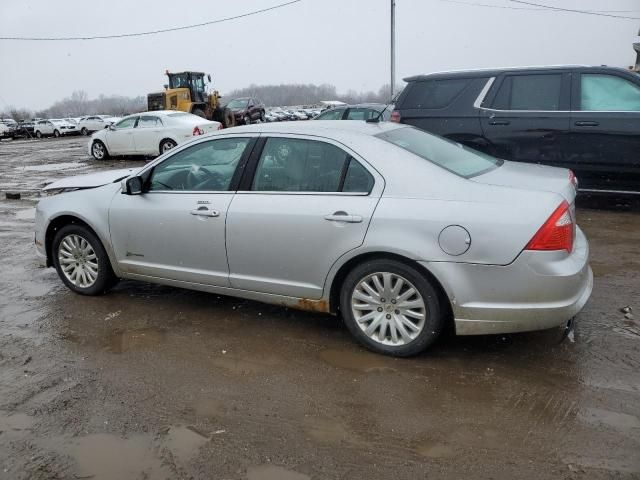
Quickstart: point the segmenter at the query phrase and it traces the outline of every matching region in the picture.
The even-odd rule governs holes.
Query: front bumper
[[[593,288],[593,274],[588,263],[589,252],[587,239],[581,230],[577,227],[573,253],[567,256],[566,252],[550,251],[523,251],[514,262],[505,266],[442,262],[434,263],[423,263],[441,282],[451,301],[454,316],[456,333],[462,335],[497,334],[541,330],[564,325],[583,308],[590,296]]]

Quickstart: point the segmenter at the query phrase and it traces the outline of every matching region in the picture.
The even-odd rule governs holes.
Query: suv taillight
[[[525,248],[525,250],[541,250],[545,251],[556,250],[565,250],[570,253],[573,249],[574,235],[575,228],[569,205],[565,200],[560,205],[538,231]]]
[[[399,111],[395,110],[391,112],[390,121],[393,122],[400,123],[401,119],[401,116]]]

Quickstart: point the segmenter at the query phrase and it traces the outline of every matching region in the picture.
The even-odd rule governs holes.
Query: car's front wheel
[[[413,267],[398,261],[387,259],[367,261],[355,267],[347,276],[343,282],[340,301],[340,309],[346,325],[355,338],[366,347],[379,353],[404,357],[418,354],[435,342],[444,327],[445,319],[436,290],[422,272]]]
[[[35,136],[37,137],[35,138],[41,139],[42,137],[42,133],[40,131],[36,131]]]
[[[89,133],[86,127],[82,127],[81,132],[81,133],[83,136],[87,136]]]
[[[91,150],[92,156],[97,160],[102,160],[107,159],[109,155],[105,145],[101,141],[97,140],[93,142]]]
[[[117,278],[112,270],[108,256],[102,244],[95,234],[85,226],[72,224],[61,228],[56,234],[53,241],[52,250],[53,263],[62,281],[74,292],[85,295],[98,295],[106,292],[117,282]]]
[[[59,136],[60,138],[60,133],[56,128],[53,133],[54,137],[58,138]]]

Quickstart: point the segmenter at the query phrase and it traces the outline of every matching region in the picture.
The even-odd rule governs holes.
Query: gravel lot
[[[127,281],[102,297],[80,297],[65,288],[54,270],[37,267],[33,243],[33,218],[38,189],[48,180],[102,169],[141,165],[145,160],[125,159],[97,163],[87,156],[85,138],[0,142],[0,479],[88,478],[99,479],[151,478],[240,479],[477,479],[640,478],[640,209],[590,200],[579,201],[578,220],[591,242],[595,287],[593,296],[577,320],[574,337],[561,342],[561,330],[515,335],[444,339],[419,358],[394,359],[372,354],[357,346],[337,318],[214,295]],[[5,200],[6,191],[23,191],[22,200]],[[636,319],[626,317],[619,309],[630,304]]]

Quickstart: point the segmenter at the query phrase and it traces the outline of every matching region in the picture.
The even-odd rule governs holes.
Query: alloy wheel
[[[95,142],[92,147],[92,153],[94,157],[95,158],[99,160],[103,158],[104,158],[105,153],[105,149],[102,143],[99,142]]]
[[[395,346],[406,345],[418,337],[424,328],[427,311],[424,300],[416,287],[405,278],[397,274],[388,272],[376,272],[365,277],[356,286],[351,297],[351,309],[357,325],[370,339],[381,344]]]
[[[89,288],[95,283],[98,277],[99,267],[96,253],[90,243],[84,238],[77,234],[71,234],[64,237],[60,243],[58,249],[58,260],[62,271],[66,278],[75,286],[82,288]]]

